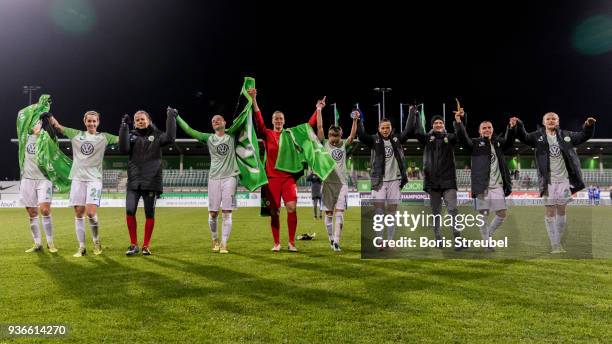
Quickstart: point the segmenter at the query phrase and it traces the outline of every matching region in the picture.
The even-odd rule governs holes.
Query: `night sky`
[[[0,118],[1,179],[18,179],[17,146],[8,141],[16,137],[15,122],[17,111],[28,104],[28,96],[22,93],[23,85],[38,85],[53,98],[52,111],[65,126],[82,128],[82,114],[92,108],[102,113],[100,130],[117,133],[122,115],[145,108],[160,127],[164,127],[165,109],[170,104],[196,129],[211,131],[210,119],[215,111],[233,117],[243,77],[248,75],[256,77],[259,102],[268,123],[273,110],[283,110],[288,126],[304,122],[313,110],[317,98],[327,94],[329,104],[336,102],[347,127],[349,110],[357,101],[366,113],[366,124],[373,133],[377,115],[374,105],[380,100],[373,87],[392,87],[386,103],[386,115],[399,125],[399,102],[425,102],[426,117],[441,113],[443,101],[447,103],[448,121],[457,96],[468,113],[468,130],[475,133],[479,120],[492,119],[499,132],[510,115],[520,116],[533,131],[545,111],[556,111],[561,117],[561,127],[577,130],[588,114],[598,118],[597,138],[612,137],[610,111],[612,104],[612,4],[608,1],[508,1],[485,4],[449,4],[445,2],[405,2],[377,1],[362,5],[348,4],[339,8],[316,2],[272,2],[136,0],[0,0]],[[331,109],[324,114],[331,124]]]

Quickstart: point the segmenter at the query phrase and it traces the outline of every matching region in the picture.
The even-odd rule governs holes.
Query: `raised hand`
[[[588,117],[585,122],[586,127],[587,126],[591,126],[596,123],[596,119],[592,117]]]
[[[167,114],[168,116],[172,116],[176,118],[178,115],[178,111],[175,109],[168,106],[167,109]]]
[[[316,108],[319,112],[320,111],[325,107],[326,103],[326,96],[324,96],[323,99],[317,101]]]
[[[457,111],[453,111],[454,113],[455,118],[456,122],[461,122],[463,117],[464,117],[465,113],[463,109],[464,108],[459,108],[459,110]]]

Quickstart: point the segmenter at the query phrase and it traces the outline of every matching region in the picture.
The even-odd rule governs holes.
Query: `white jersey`
[[[110,144],[116,144],[119,137],[105,133],[90,134],[86,131],[80,131],[69,128],[64,128],[64,135],[71,139],[73,154],[73,162],[69,177],[70,179],[80,181],[102,181],[102,164],[106,146]]]
[[[343,185],[348,185],[347,176],[346,159],[347,151],[346,147],[347,145],[345,140],[341,140],[341,143],[339,147],[331,145],[328,140],[324,140],[324,147],[330,154],[336,163],[335,169],[335,173],[330,174],[325,183],[339,183]]]
[[[37,136],[30,134],[27,139],[26,145],[25,156],[23,166],[22,175],[22,179],[43,180],[47,180],[47,177],[43,174],[38,165],[38,162],[36,156],[37,149],[36,144]]]

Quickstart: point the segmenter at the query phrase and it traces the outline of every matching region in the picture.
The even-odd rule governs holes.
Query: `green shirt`
[[[113,135],[106,133],[100,133],[90,134],[86,131],[81,131],[64,127],[63,134],[71,140],[73,155],[73,162],[69,177],[70,179],[80,181],[102,181],[102,163],[107,145],[118,144],[118,136]]]

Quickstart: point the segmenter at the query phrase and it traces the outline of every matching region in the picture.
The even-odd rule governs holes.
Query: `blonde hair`
[[[100,115],[97,111],[89,110],[91,111],[87,111],[84,115],[83,119],[86,120],[89,115],[95,116],[99,119],[98,120],[100,119]]]

